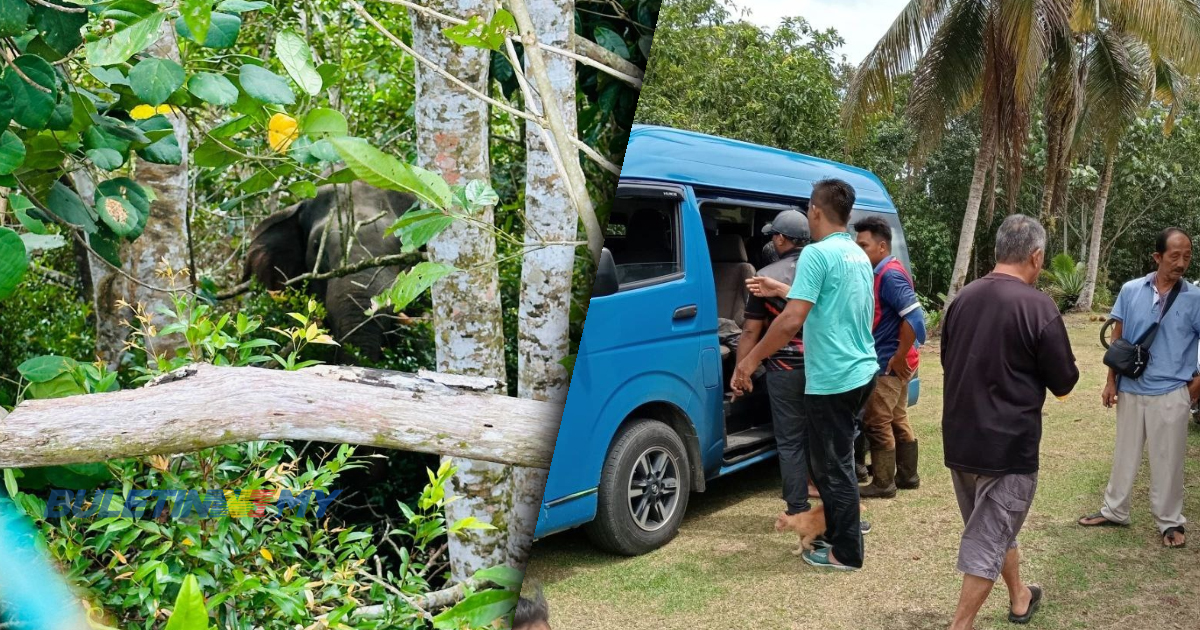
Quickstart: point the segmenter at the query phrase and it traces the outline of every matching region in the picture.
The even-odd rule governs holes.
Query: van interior
[[[807,213],[807,201],[785,203],[734,199],[715,193],[699,198],[715,286],[721,348],[726,442],[724,465],[731,466],[774,448],[774,437],[768,397],[761,367],[754,377],[752,393],[735,399],[729,385],[729,378],[736,364],[736,347],[749,294],[745,282],[770,261],[765,250],[771,240],[762,234],[762,228],[783,210],[794,209]],[[621,291],[664,280],[682,273],[682,243],[678,202],[618,197],[614,202],[606,232],[605,243],[616,265]],[[907,251],[896,215],[855,210],[851,217],[851,224],[868,215],[883,216],[894,227],[893,250],[906,259]]]

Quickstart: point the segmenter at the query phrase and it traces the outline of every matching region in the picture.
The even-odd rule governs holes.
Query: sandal
[[[1102,513],[1099,512],[1081,517],[1077,520],[1077,524],[1083,527],[1125,527],[1128,525],[1109,520]],[[1088,523],[1083,521],[1093,521],[1098,520],[1101,522]]]
[[[1164,547],[1172,549],[1181,549],[1186,547],[1186,541],[1175,544],[1174,543],[1177,534],[1182,535],[1186,534],[1184,526],[1176,526],[1167,529],[1162,533],[1163,543]]]
[[[1040,586],[1034,585],[1027,585],[1031,593],[1031,597],[1028,608],[1026,613],[1018,616],[1010,609],[1008,619],[1011,623],[1020,624],[1028,624],[1039,607],[1043,596],[1043,592]]]

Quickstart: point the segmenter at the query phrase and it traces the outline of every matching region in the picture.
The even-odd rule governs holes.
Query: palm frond
[[[1133,36],[1149,45],[1154,54],[1175,60],[1187,73],[1200,73],[1200,4],[1193,0],[1101,0],[1101,10],[1111,25],[1119,31]]]
[[[1086,54],[1087,73],[1086,96],[1090,117],[1087,126],[1100,140],[1109,146],[1113,146],[1142,109],[1144,96],[1152,89],[1153,70],[1148,46],[1131,36],[1112,27],[1104,27],[1094,33],[1093,44]]]

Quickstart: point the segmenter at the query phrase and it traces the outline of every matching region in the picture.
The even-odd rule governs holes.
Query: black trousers
[[[866,385],[844,393],[831,395],[809,395],[805,396],[809,444],[809,452],[815,483],[819,490],[825,511],[827,527],[825,537],[832,546],[836,559],[847,566],[862,567],[864,550],[860,522],[860,498],[855,468],[854,447],[859,415],[874,390],[875,382],[873,377]]]
[[[769,371],[765,375],[770,402],[774,429],[783,485],[782,493],[788,515],[811,510],[807,489],[809,472],[808,435],[805,406],[805,373],[802,366],[798,369]]]

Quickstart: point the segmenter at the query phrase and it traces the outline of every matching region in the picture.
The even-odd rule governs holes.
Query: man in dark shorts
[[[1068,395],[1080,378],[1065,326],[1054,300],[1034,287],[1044,263],[1046,232],[1034,218],[1015,214],[1004,221],[996,238],[996,267],[992,273],[966,286],[949,306],[943,327],[941,360],[944,370],[943,436],[945,457],[965,525],[956,568],[965,575],[952,630],[969,630],[1000,575],[1008,587],[1010,602],[1009,621],[1028,624],[1042,600],[1042,588],[1021,581],[1017,538],[1036,491],[1043,408],[1047,388],[1058,397]]]
[[[788,343],[764,361],[775,436],[783,482],[783,498],[786,503],[785,514],[793,515],[810,510],[808,486],[809,475],[808,446],[803,419],[805,380],[802,334],[797,333]],[[758,270],[757,275],[772,278],[790,286],[795,276],[796,264],[802,249],[810,240],[809,223],[800,211],[788,210],[779,213],[764,229],[780,259]],[[750,295],[745,311],[742,333],[738,343],[737,362],[748,356],[772,322],[786,308],[787,298]]]

